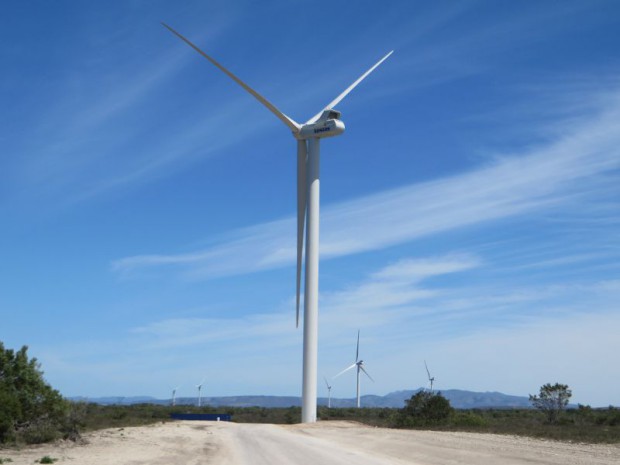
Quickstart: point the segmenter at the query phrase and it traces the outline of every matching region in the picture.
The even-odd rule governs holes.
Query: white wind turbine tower
[[[360,332],[358,329],[357,345],[356,352],[356,356],[355,363],[345,369],[339,373],[333,378],[335,378],[339,376],[352,368],[357,367],[357,383],[356,387],[357,403],[357,408],[360,408],[360,371],[364,372],[369,379],[374,382],[373,378],[369,374],[364,368],[364,364],[363,360],[359,360],[359,338]]]
[[[331,408],[331,390],[332,386],[328,383],[327,379],[324,376],[325,383],[327,387],[328,391],[328,408]]]
[[[304,243],[304,227],[306,237],[305,266],[304,313],[303,366],[302,389],[302,422],[316,422],[317,405],[318,314],[318,274],[319,252],[319,204],[320,184],[319,179],[320,139],[340,135],[346,129],[340,118],[341,113],[333,108],[377,67],[393,53],[388,53],[324,108],[304,124],[298,123],[283,113],[265,98],[179,33],[166,24],[161,23],[168,29],[237,83],[261,103],[288,127],[297,141],[297,261],[296,320],[299,327],[302,251]]]
[[[180,386],[179,386],[172,388],[172,392],[171,405],[174,406],[176,405],[176,393]]]
[[[206,378],[202,378],[204,379],[196,386],[198,390],[198,407],[201,407],[201,390]]]
[[[433,390],[433,383],[435,379],[434,377],[431,377],[431,375],[427,365],[426,361],[424,361],[426,370],[427,372],[428,378],[430,385],[430,391],[432,394]]]

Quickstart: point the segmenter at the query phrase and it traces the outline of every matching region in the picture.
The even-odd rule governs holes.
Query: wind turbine
[[[426,370],[427,372],[428,378],[430,385],[430,391],[432,394],[433,390],[433,383],[435,378],[431,376],[430,372],[427,365],[426,361],[424,361]]]
[[[317,369],[318,347],[318,275],[319,253],[319,208],[320,186],[319,176],[320,158],[320,139],[342,134],[346,128],[340,119],[341,113],[333,108],[344,98],[364,79],[391,55],[392,50],[368,70],[318,113],[305,123],[300,124],[283,113],[265,98],[182,35],[166,24],[161,23],[169,30],[227,75],[260,102],[289,128],[297,142],[297,269],[296,292],[296,325],[299,326],[301,274],[304,240],[304,227],[306,237],[305,264],[303,360],[302,393],[302,422],[315,422],[317,409]]]
[[[196,386],[198,390],[198,407],[201,407],[201,389],[203,385],[206,378],[202,378],[204,379]]]
[[[327,379],[324,376],[325,383],[327,387],[328,391],[328,408],[331,408],[331,390],[332,386],[328,383]]]
[[[357,367],[357,385],[356,389],[357,399],[357,408],[360,408],[360,371],[364,372],[369,379],[374,382],[373,378],[369,374],[364,368],[364,364],[363,360],[359,360],[359,339],[360,331],[358,330],[357,344],[356,355],[355,363],[345,369],[339,373],[333,378],[335,378],[339,376],[352,368]]]
[[[176,405],[176,393],[180,386],[179,386],[172,388],[172,392],[171,405],[174,406]]]

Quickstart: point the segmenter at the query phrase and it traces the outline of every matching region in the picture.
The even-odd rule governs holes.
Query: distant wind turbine
[[[357,343],[355,363],[345,369],[339,373],[333,378],[335,378],[341,375],[347,371],[356,367],[357,367],[357,385],[356,389],[357,397],[357,408],[360,408],[360,371],[364,372],[364,373],[370,380],[374,382],[373,378],[369,374],[364,368],[364,364],[363,360],[359,360],[359,338],[360,332],[358,329]]]
[[[327,387],[328,391],[328,408],[331,408],[331,390],[332,386],[328,383],[327,379],[324,376],[325,383]]]
[[[319,249],[319,207],[320,185],[319,179],[320,139],[342,134],[346,128],[340,118],[341,113],[334,109],[356,86],[394,52],[388,53],[318,113],[305,123],[298,123],[283,113],[264,97],[179,33],[166,24],[161,23],[168,29],[228,76],[254,97],[289,128],[297,142],[297,270],[296,293],[296,320],[299,327],[301,275],[304,239],[304,226],[306,235],[305,264],[304,312],[302,396],[302,422],[315,422],[317,410],[317,369],[318,347],[318,279]]]
[[[201,389],[206,379],[206,377],[196,386],[198,390],[198,407],[201,407]]]
[[[431,375],[427,365],[426,361],[424,361],[426,370],[427,372],[428,378],[430,385],[430,391],[432,394],[433,390],[433,383],[435,379],[434,377],[431,377]]]
[[[180,386],[179,386],[172,388],[172,392],[171,405],[174,406],[176,405],[176,393]]]

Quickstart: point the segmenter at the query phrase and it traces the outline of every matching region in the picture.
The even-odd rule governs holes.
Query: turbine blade
[[[306,183],[307,145],[305,140],[298,140],[297,157],[297,270],[296,293],[296,327],[299,327],[300,305],[301,275],[305,224],[306,208],[306,202],[307,192]]]
[[[308,120],[306,124],[310,124],[316,122],[325,110],[331,109],[335,106],[349,94],[354,88],[391,55],[394,51],[391,51],[387,54],[360,77],[344,91],[324,108],[316,115],[312,119]]]
[[[325,376],[324,379],[326,385],[329,390],[331,387],[328,382]]]
[[[355,363],[353,364],[342,371],[335,376],[333,377],[336,378],[344,373],[349,370],[356,367],[357,365],[357,363]]]
[[[424,361],[425,366],[429,380],[431,379],[431,377],[426,361]]]
[[[359,342],[360,330],[358,330],[357,342],[356,351],[356,359],[355,357],[356,363],[359,359]]]
[[[301,126],[289,117],[284,114],[265,98],[214,59],[208,55],[186,38],[171,27],[162,22],[162,25],[165,27],[195,50],[205,58],[231,78],[266,107],[295,133],[299,132]]]
[[[359,366],[359,367],[366,375],[373,383],[374,381],[374,380],[369,374],[363,367],[364,366]]]

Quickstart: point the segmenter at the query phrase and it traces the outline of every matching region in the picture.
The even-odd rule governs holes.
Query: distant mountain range
[[[507,395],[499,392],[476,392],[461,390],[451,389],[440,392],[450,401],[452,406],[458,409],[489,408],[528,408],[532,406],[527,397]],[[258,396],[247,395],[243,396],[202,397],[202,404],[217,407],[225,406],[238,407],[249,407],[254,406],[270,408],[283,408],[302,405],[300,397],[290,396]],[[405,390],[392,392],[384,396],[370,395],[362,396],[361,403],[363,407],[375,407],[402,408],[407,400],[423,388],[415,390]],[[121,404],[125,405],[141,403],[148,403],[166,405],[170,404],[170,399],[158,399],[146,396],[128,397],[115,396],[94,398],[74,397],[70,400],[91,402],[101,404]],[[357,404],[355,398],[331,398],[331,406],[340,408],[353,407]],[[197,397],[183,397],[176,399],[176,405],[197,405]],[[318,398],[318,405],[323,406],[327,405],[327,398]]]

